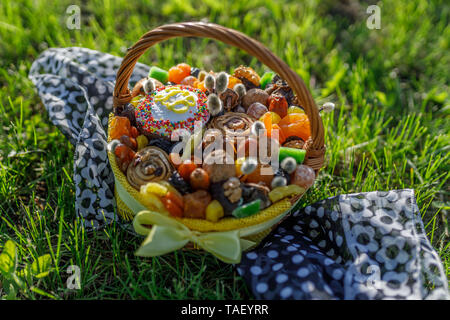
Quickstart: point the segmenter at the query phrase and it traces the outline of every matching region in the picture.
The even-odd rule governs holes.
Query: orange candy
[[[111,124],[109,130],[109,134],[111,139],[120,139],[120,137],[124,135],[128,136],[132,136],[131,133],[131,127],[130,120],[126,117],[114,116],[111,122]]]
[[[194,190],[202,189],[206,190],[209,188],[210,182],[208,173],[203,169],[201,168],[195,168],[190,175],[190,183]]]
[[[181,84],[184,78],[190,76],[191,68],[190,66],[184,63],[182,63],[169,69],[169,74],[168,81],[178,84]]]
[[[265,164],[258,164],[257,168],[250,174],[243,177],[243,180],[248,183],[257,183],[255,184],[261,183],[269,187],[270,187],[272,179],[273,179],[274,173],[272,168],[271,165]]]
[[[305,141],[310,137],[310,125],[309,120],[306,114],[295,113],[291,113],[284,117],[278,124],[283,132],[283,133],[286,138],[292,136],[299,137]]]
[[[182,64],[178,64],[177,67],[181,69],[182,71],[183,69],[184,74],[188,75],[186,76],[190,75],[191,71],[191,69],[190,65],[189,65],[185,63],[180,63]]]

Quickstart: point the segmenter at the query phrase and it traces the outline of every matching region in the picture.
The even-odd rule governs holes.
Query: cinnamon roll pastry
[[[228,112],[221,116],[216,117],[211,120],[209,124],[209,128],[213,128],[222,131],[223,135],[230,138],[241,137],[249,136],[252,125],[254,121],[251,117],[244,113]]]
[[[149,146],[138,151],[127,169],[127,179],[131,186],[139,190],[141,186],[146,184],[149,182],[155,182],[168,179],[172,173],[174,169],[169,160],[167,153],[163,150],[157,147]]]

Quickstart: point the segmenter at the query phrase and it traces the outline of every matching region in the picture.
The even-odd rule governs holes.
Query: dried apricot
[[[309,120],[306,114],[296,113],[292,113],[284,117],[278,124],[283,132],[286,138],[292,136],[299,137],[305,141],[307,141],[310,136],[310,125]]]

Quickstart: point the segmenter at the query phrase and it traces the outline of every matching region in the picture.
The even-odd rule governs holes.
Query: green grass
[[[237,29],[265,44],[302,76],[319,104],[328,101],[336,102],[337,110],[323,117],[326,133],[327,159],[314,188],[303,200],[304,204],[342,193],[403,188],[414,188],[428,236],[441,258],[450,280],[450,253],[449,228],[446,216],[449,205],[449,179],[450,111],[449,84],[450,49],[449,7],[445,0],[427,1],[381,1],[381,30],[369,30],[366,25],[368,1],[350,1],[354,6],[342,5],[340,1],[282,1],[258,0],[236,1],[191,0],[137,1],[118,0],[112,1],[13,1],[3,0],[0,5],[0,249],[9,238],[18,244],[22,265],[43,254],[51,253],[55,269],[49,276],[34,283],[37,287],[60,299],[131,298],[166,299],[251,299],[251,294],[230,266],[224,264],[207,254],[181,251],[155,259],[143,259],[132,255],[141,241],[115,225],[94,233],[85,233],[75,220],[72,173],[74,149],[50,121],[40,100],[27,76],[33,60],[48,47],[82,46],[121,56],[146,31],[165,23],[203,19]],[[255,59],[238,50],[217,42],[201,39],[174,39],[152,48],[140,61],[166,68],[183,61],[207,69],[230,71],[240,64],[250,65],[260,72],[266,70]],[[81,31],[66,29],[66,7],[71,4],[80,4],[82,13]],[[66,287],[68,265],[78,265],[81,270],[81,290],[71,290]],[[33,292],[20,294],[26,298],[39,298],[43,296]]]

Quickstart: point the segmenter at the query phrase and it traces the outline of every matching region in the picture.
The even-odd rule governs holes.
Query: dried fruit
[[[286,137],[295,136],[299,137],[305,141],[310,137],[310,123],[308,118],[306,114],[293,113],[289,114],[283,118],[281,120],[278,124]]]
[[[288,109],[288,114],[297,113],[302,113],[304,114],[305,112],[301,107],[297,106],[290,106]]]
[[[214,183],[225,180],[236,175],[234,161],[233,157],[222,150],[215,150],[208,154],[205,158],[203,164],[203,169],[208,173],[211,183]]]
[[[161,199],[170,216],[179,218],[183,217],[183,207],[178,206],[174,201],[166,196]]]
[[[137,143],[137,147],[138,151],[146,147],[147,146],[149,141],[145,135],[139,135],[136,139]]]
[[[269,197],[272,202],[274,203],[282,199],[292,195],[303,194],[305,191],[305,189],[297,185],[293,184],[291,184],[291,185],[278,187],[274,189],[269,193]]]
[[[273,178],[274,174],[273,169],[270,165],[266,164],[258,164],[258,167],[251,174],[244,176],[243,180],[248,183],[261,183],[269,187]]]
[[[268,111],[259,118],[259,121],[266,123],[267,119],[266,121],[267,118],[271,118],[271,124],[277,124],[280,122],[281,118],[277,113],[270,111]]]
[[[211,201],[211,195],[207,191],[203,190],[199,190],[192,193],[183,196],[184,202],[184,217],[189,218],[204,219],[206,216],[206,209],[208,205]]]
[[[189,76],[191,73],[191,66],[185,63],[181,63],[176,66],[176,67],[182,70],[183,70],[184,74],[187,76]]]
[[[181,163],[177,169],[180,175],[184,180],[189,181],[191,173],[197,168],[197,166],[194,162],[189,159],[186,159]]]
[[[146,207],[150,209],[161,213],[165,215],[169,214],[164,204],[159,197],[152,193],[145,193],[141,199],[141,200]]]
[[[288,105],[287,101],[284,97],[276,96],[275,96],[271,95],[269,99],[269,105],[268,110],[276,113],[282,118],[284,118],[288,113]]]
[[[131,136],[131,125],[130,120],[126,117],[118,116],[114,116],[111,122],[109,130],[109,135],[111,140],[116,139],[120,139],[120,137],[124,135],[129,136]]]
[[[126,104],[123,108],[119,107],[115,109],[115,114],[116,116],[125,117],[129,119],[130,121],[130,125],[132,126],[136,126],[135,109],[134,105],[130,103],[128,104]]]
[[[291,175],[291,183],[299,186],[305,189],[307,189],[313,185],[314,183],[315,178],[315,174],[314,170],[310,167],[305,165],[298,165],[296,169]]]
[[[258,102],[255,102],[249,106],[246,113],[250,116],[256,119],[258,119],[262,117],[268,110],[266,106]]]
[[[224,193],[223,182],[220,182],[216,183],[212,183],[210,187],[210,191],[213,198],[214,199],[219,201],[222,206],[224,210],[224,215],[231,215],[232,211],[240,205],[242,204],[242,201],[240,201],[233,203],[226,197]]]
[[[140,191],[140,193],[144,195],[150,193],[152,193],[156,195],[161,197],[166,195],[168,192],[168,188],[165,186],[156,182],[150,182],[146,184],[141,186]]]
[[[252,104],[256,102],[258,102],[266,106],[268,105],[268,101],[269,95],[263,90],[256,88],[255,88],[246,92],[242,99],[242,105],[246,110]]]
[[[217,221],[224,216],[224,210],[222,206],[218,200],[214,200],[209,203],[209,204],[206,209],[206,220],[214,222],[218,222]]]
[[[206,190],[209,188],[210,182],[209,176],[207,172],[204,169],[200,168],[196,168],[191,172],[189,180],[192,187],[195,190],[201,189]]]
[[[178,172],[179,171],[174,171],[172,175],[169,177],[168,182],[178,191],[183,195],[191,192],[192,190],[190,185],[182,178]]]
[[[188,76],[186,77],[182,80],[180,84],[190,86],[195,88],[195,86],[194,86],[196,81],[198,81],[198,79],[193,76]]]
[[[250,216],[255,214],[259,212],[261,207],[261,199],[257,199],[253,201],[243,205],[235,209],[232,213],[233,216],[237,218],[242,218]]]
[[[198,79],[200,82],[204,81],[207,74],[207,72],[202,70],[203,71],[200,71],[198,75]]]
[[[229,76],[228,79],[228,88],[233,89],[234,89],[237,84],[241,84],[243,82],[237,78],[233,76]]]
[[[117,163],[122,172],[126,172],[128,167],[134,158],[135,154],[135,152],[127,146],[123,144],[118,144],[115,148],[114,153],[116,157]]]
[[[137,147],[137,144],[136,139],[130,137],[126,135],[122,135],[119,140],[120,140],[121,143],[127,146],[131,149],[135,151],[136,151]]]

